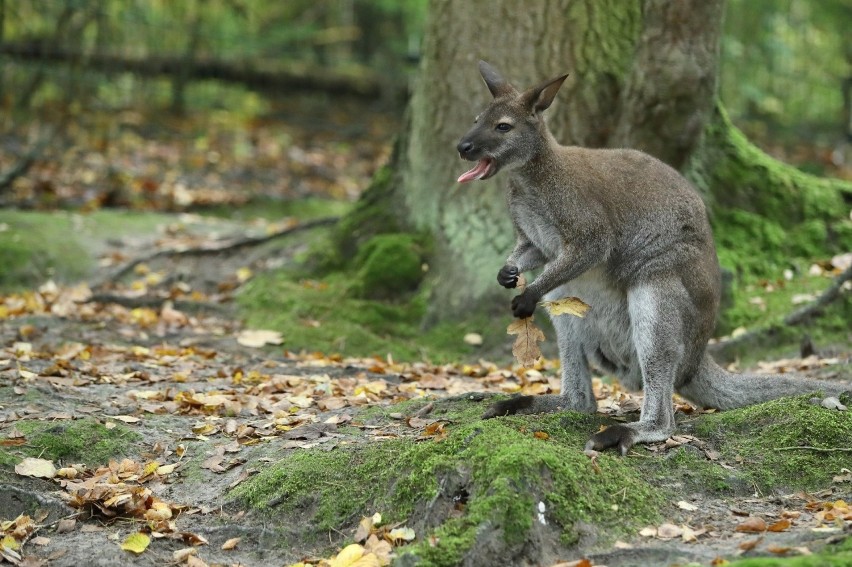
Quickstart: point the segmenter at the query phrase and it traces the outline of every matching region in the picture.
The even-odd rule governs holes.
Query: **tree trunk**
[[[643,150],[688,173],[714,207],[725,205],[729,197],[747,196],[761,203],[797,207],[806,215],[808,197],[784,203],[794,192],[808,193],[812,179],[772,160],[747,143],[715,105],[719,47],[724,0],[645,0],[639,3],[614,0],[566,0],[521,4],[511,0],[431,0],[419,77],[410,103],[404,132],[390,166],[392,174],[366,192],[364,203],[376,203],[385,232],[389,210],[396,224],[431,234],[436,248],[431,266],[434,285],[430,321],[452,317],[481,306],[508,308],[507,295],[495,282],[496,273],[515,241],[505,206],[505,175],[461,187],[454,180],[466,167],[458,158],[454,147],[475,116],[492,99],[477,73],[477,59],[489,61],[519,89],[566,72],[571,73],[547,114],[550,128],[561,143],[595,147],[634,147]],[[752,175],[745,190],[734,189],[751,162],[760,170],[782,172],[784,188],[781,192]],[[818,201],[836,206],[835,217],[844,216],[840,189],[832,184],[829,197]],[[368,207],[361,206],[357,214],[362,221]]]

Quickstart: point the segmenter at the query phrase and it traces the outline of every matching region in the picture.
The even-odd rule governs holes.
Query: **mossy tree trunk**
[[[565,72],[571,73],[547,115],[552,130],[559,142],[590,147],[633,147],[647,151],[686,173],[704,193],[714,212],[731,206],[760,211],[771,201],[773,210],[793,206],[796,220],[842,218],[842,186],[808,177],[774,161],[749,144],[716,106],[716,85],[724,0],[645,0],[636,3],[617,0],[559,0],[521,5],[513,0],[431,0],[422,63],[406,117],[406,125],[388,169],[367,193],[348,227],[365,231],[414,230],[431,234],[435,247],[430,266],[434,284],[430,320],[437,320],[480,308],[508,306],[505,293],[494,280],[514,240],[505,205],[505,176],[460,187],[454,180],[466,168],[455,153],[456,142],[491,98],[477,73],[477,59],[488,60],[517,86],[522,88]],[[774,174],[760,177],[769,167]]]

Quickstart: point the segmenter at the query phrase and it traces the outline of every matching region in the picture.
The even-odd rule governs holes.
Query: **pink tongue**
[[[459,176],[456,182],[465,183],[479,178],[487,172],[489,165],[489,161],[485,158],[481,158],[473,168]]]

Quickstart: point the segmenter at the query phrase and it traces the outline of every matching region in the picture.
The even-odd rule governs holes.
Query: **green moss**
[[[710,202],[711,218],[722,265],[745,277],[776,277],[797,258],[823,258],[852,249],[852,225],[845,202],[852,194],[852,184],[841,180],[815,177],[774,159],[749,142],[745,135],[732,124],[723,108],[718,105],[716,117],[709,123],[702,146],[689,165],[689,176],[707,195]]]
[[[743,559],[731,562],[729,567],[852,567],[852,546],[849,545],[852,538],[847,538],[844,544],[827,548],[819,554],[786,558],[766,557]]]
[[[781,399],[712,415],[706,415],[696,422],[696,434],[711,439],[728,463],[739,463],[740,473],[764,490],[777,489],[809,489],[826,486],[837,471],[848,466],[849,453],[818,450],[848,447],[852,434],[852,413],[827,410],[809,402],[810,396]],[[813,447],[817,449],[798,449],[798,447]]]
[[[417,288],[423,278],[424,251],[418,239],[408,234],[396,233],[378,235],[367,241],[360,249],[354,263],[357,274],[353,287],[354,295],[371,298],[390,298],[403,296]]]
[[[238,486],[233,493],[239,500],[271,516],[295,515],[312,526],[318,539],[328,531],[352,528],[361,516],[380,511],[387,522],[405,522],[416,527],[418,541],[403,551],[418,557],[424,565],[455,565],[483,532],[498,533],[509,548],[520,548],[536,520],[538,501],[545,502],[547,522],[554,524],[566,541],[576,541],[579,521],[607,526],[606,537],[611,539],[655,518],[662,498],[626,460],[603,454],[599,459],[600,473],[596,472],[581,450],[587,429],[597,422],[595,417],[568,414],[507,418],[447,425],[448,436],[442,441],[395,440],[328,451],[311,450],[295,453]],[[532,434],[536,431],[546,431],[551,437],[543,441]],[[434,510],[444,509],[440,517],[430,517]],[[436,545],[429,544],[429,535],[436,537]],[[474,405],[478,414],[483,408]]]
[[[398,216],[394,213],[392,205],[392,191],[394,180],[393,171],[390,166],[385,166],[377,171],[372,180],[371,184],[361,196],[354,208],[342,219],[334,233],[332,244],[335,249],[340,251],[344,259],[354,257],[362,245],[371,238],[379,234],[399,232],[402,227]]]
[[[80,462],[91,465],[105,464],[111,458],[129,455],[131,443],[142,439],[139,434],[120,424],[110,429],[91,418],[76,420],[67,420],[51,422],[24,420],[16,422],[16,428],[26,435],[27,444],[18,448],[23,456],[41,457],[55,462],[70,463]]]

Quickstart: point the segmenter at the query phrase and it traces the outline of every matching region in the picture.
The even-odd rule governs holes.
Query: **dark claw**
[[[531,316],[534,312],[539,301],[539,297],[527,290],[512,299],[511,307],[513,315],[518,318],[526,318]]]
[[[534,401],[534,396],[527,395],[513,397],[509,399],[497,402],[491,405],[482,416],[482,420],[500,416],[511,415],[519,413],[523,410],[532,406]]]
[[[498,271],[497,280],[500,285],[506,288],[513,288],[517,287],[517,283],[520,275],[519,269],[515,266],[505,265]]]
[[[636,431],[631,428],[620,424],[608,426],[605,430],[592,435],[587,443],[585,449],[599,451],[616,446],[622,456],[626,456],[631,447],[635,444]]]

